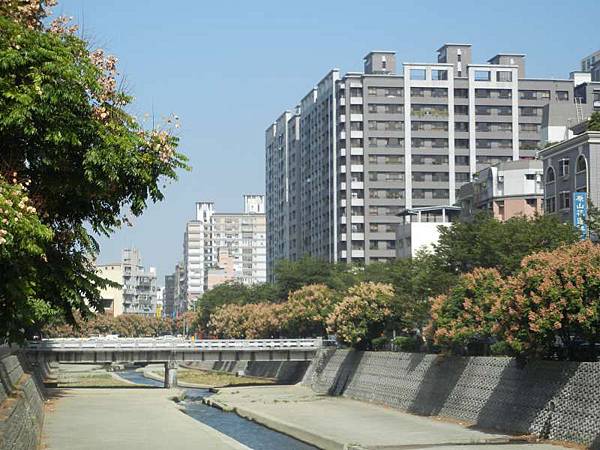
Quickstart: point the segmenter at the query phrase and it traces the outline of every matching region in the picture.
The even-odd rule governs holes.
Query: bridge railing
[[[172,351],[237,350],[311,350],[321,348],[323,344],[323,340],[319,338],[315,339],[291,339],[229,340],[192,340],[149,338],[57,338],[28,342],[28,348],[32,350],[58,351],[65,350],[96,350],[100,349],[123,350],[168,350]]]

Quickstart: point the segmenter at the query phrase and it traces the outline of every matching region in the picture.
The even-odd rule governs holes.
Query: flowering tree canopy
[[[323,336],[326,331],[326,319],[333,310],[337,299],[337,293],[323,284],[313,284],[301,288],[290,293],[287,300],[284,304],[283,310],[282,325],[286,333],[290,337],[298,337]]]
[[[269,338],[278,336],[280,331],[282,306],[278,304],[268,303],[255,303],[242,305],[230,304],[219,307],[211,316],[209,327],[212,333],[222,338],[242,339],[243,338],[252,339]]]
[[[76,27],[69,25],[68,20],[60,17],[45,27],[43,20],[55,2],[48,0],[8,0],[0,3],[0,140],[0,174],[4,179],[21,185],[41,224],[52,231],[41,252],[45,257],[30,261],[31,266],[13,269],[28,271],[32,277],[27,294],[15,296],[9,293],[6,284],[0,285],[0,300],[7,311],[25,311],[16,303],[44,305],[44,310],[55,312],[73,321],[72,311],[79,310],[85,315],[89,314],[88,306],[101,311],[99,289],[110,284],[96,275],[93,264],[98,247],[85,226],[98,233],[107,235],[144,211],[148,202],[162,200],[162,186],[167,180],[176,178],[176,169],[186,168],[184,156],[176,152],[177,140],[170,131],[178,126],[176,117],[168,118],[162,128],[146,129],[124,109],[133,99],[119,87],[116,59],[100,49],[90,49],[87,42],[75,36]],[[7,321],[0,322],[0,341],[14,341],[24,338],[31,323],[43,319],[38,315],[14,317],[9,330]],[[0,274],[9,269],[2,263]],[[19,245],[26,247],[31,245],[23,240]]]
[[[363,282],[349,288],[346,294],[327,319],[328,330],[337,334],[338,339],[345,343],[361,348],[369,346],[372,339],[379,336],[385,328],[386,321],[390,319],[392,314],[392,304],[394,296],[394,291],[391,285],[387,284],[368,282]]]
[[[450,346],[454,344],[464,346],[476,338],[487,338],[492,336],[495,330],[496,320],[494,313],[503,291],[504,281],[496,269],[477,268],[473,272],[461,275],[456,284],[447,295],[440,295],[432,299],[431,308],[432,324],[428,332],[437,345]]]
[[[581,339],[593,345],[600,337],[600,247],[587,240],[576,244],[561,247],[553,251],[536,253],[523,259],[521,271],[509,280],[505,294],[499,304],[499,313],[501,336],[515,352],[537,355],[543,354],[559,338],[567,348],[572,349],[573,339]]]

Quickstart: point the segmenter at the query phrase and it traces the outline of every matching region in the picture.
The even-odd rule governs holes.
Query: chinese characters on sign
[[[587,192],[573,192],[573,223],[576,228],[580,230],[581,234],[581,239],[583,240],[587,238]]]

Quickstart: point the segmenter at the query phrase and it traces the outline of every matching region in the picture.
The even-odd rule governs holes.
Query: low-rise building
[[[447,227],[457,220],[460,212],[460,208],[455,206],[434,206],[430,207],[411,208],[403,210],[399,215],[403,221],[398,225],[396,233],[396,256],[399,258],[415,257],[419,251],[424,251],[431,250],[433,246],[438,240],[440,232],[439,226]]]
[[[99,265],[96,266],[97,270],[97,275],[103,278],[119,284],[121,286],[115,287],[107,287],[101,290],[100,294],[102,299],[103,306],[105,314],[115,317],[124,313],[123,298],[123,290],[122,286],[123,280],[123,265],[120,263],[115,263]]]
[[[542,150],[539,154],[543,164],[545,189],[544,208],[546,214],[558,214],[562,221],[572,223],[582,229],[582,235],[586,236],[585,219],[588,203],[595,205],[600,205],[600,131],[585,131],[585,127],[575,127],[584,130],[581,134]]]
[[[537,160],[522,160],[504,162],[484,169],[475,174],[473,181],[462,186],[459,193],[457,202],[461,209],[461,220],[469,220],[479,211],[486,211],[491,212],[493,216],[499,220],[505,220],[520,215],[529,217],[543,212],[542,202],[544,193],[542,180],[543,172],[542,162]]]

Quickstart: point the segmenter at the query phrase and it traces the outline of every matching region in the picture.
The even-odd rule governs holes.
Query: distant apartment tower
[[[576,123],[579,115],[574,100],[575,81],[571,79],[528,79],[525,74],[525,55],[500,53],[484,64],[472,63],[470,44],[446,44],[438,50],[438,62],[425,64],[405,63],[400,71],[396,71],[396,54],[388,51],[373,51],[364,58],[364,72],[341,74],[333,69],[302,99],[294,110],[285,112],[266,130],[266,203],[268,230],[268,271],[271,278],[276,261],[310,255],[331,261],[366,262],[396,257],[395,230],[400,220],[398,213],[404,209],[455,204],[460,187],[471,180],[473,174],[490,165],[508,161],[533,158],[544,142],[545,116],[552,125],[551,133],[564,135],[568,123]],[[588,82],[580,85],[580,109],[590,95]],[[554,118],[556,111],[560,111],[562,126]]]
[[[98,274],[104,278],[120,284],[122,287],[109,287],[101,290],[105,313],[114,316],[125,314],[141,314],[152,315],[156,314],[157,302],[157,295],[156,268],[150,267],[147,271],[142,264],[140,253],[136,248],[123,249],[121,262],[97,266]]]
[[[124,249],[122,255],[123,279],[123,297],[124,313],[129,314],[145,314],[154,315],[156,312],[157,292],[157,281],[156,270],[153,266],[146,270],[142,264],[140,252],[134,248],[129,249]]]
[[[529,217],[543,213],[543,163],[538,160],[518,160],[501,163],[484,169],[476,173],[472,182],[464,184],[460,189],[457,202],[461,209],[461,220],[468,220],[474,217],[478,212],[485,211],[490,213],[497,219],[503,221],[516,216],[525,216]]]
[[[175,267],[175,271],[171,274],[165,276],[165,280],[164,297],[163,301],[164,305],[164,311],[163,315],[167,317],[175,317],[182,312],[186,311],[187,301],[184,301],[183,294],[184,273],[183,268],[183,263],[179,262]]]
[[[581,71],[586,72],[592,72],[595,65],[597,69],[600,68],[600,65],[598,65],[600,62],[600,50],[599,50],[585,57],[581,61]],[[594,78],[593,77],[592,81],[600,81],[600,79]]]
[[[187,223],[184,241],[184,296],[188,309],[196,299],[209,289],[209,273],[215,274],[215,270],[227,260],[231,260],[229,272],[231,276],[224,277],[222,281],[231,280],[246,284],[266,282],[266,224],[263,195],[244,195],[244,213],[216,213],[213,202],[197,202],[196,207],[196,219]],[[215,285],[214,279],[211,275],[210,282],[211,287]]]

